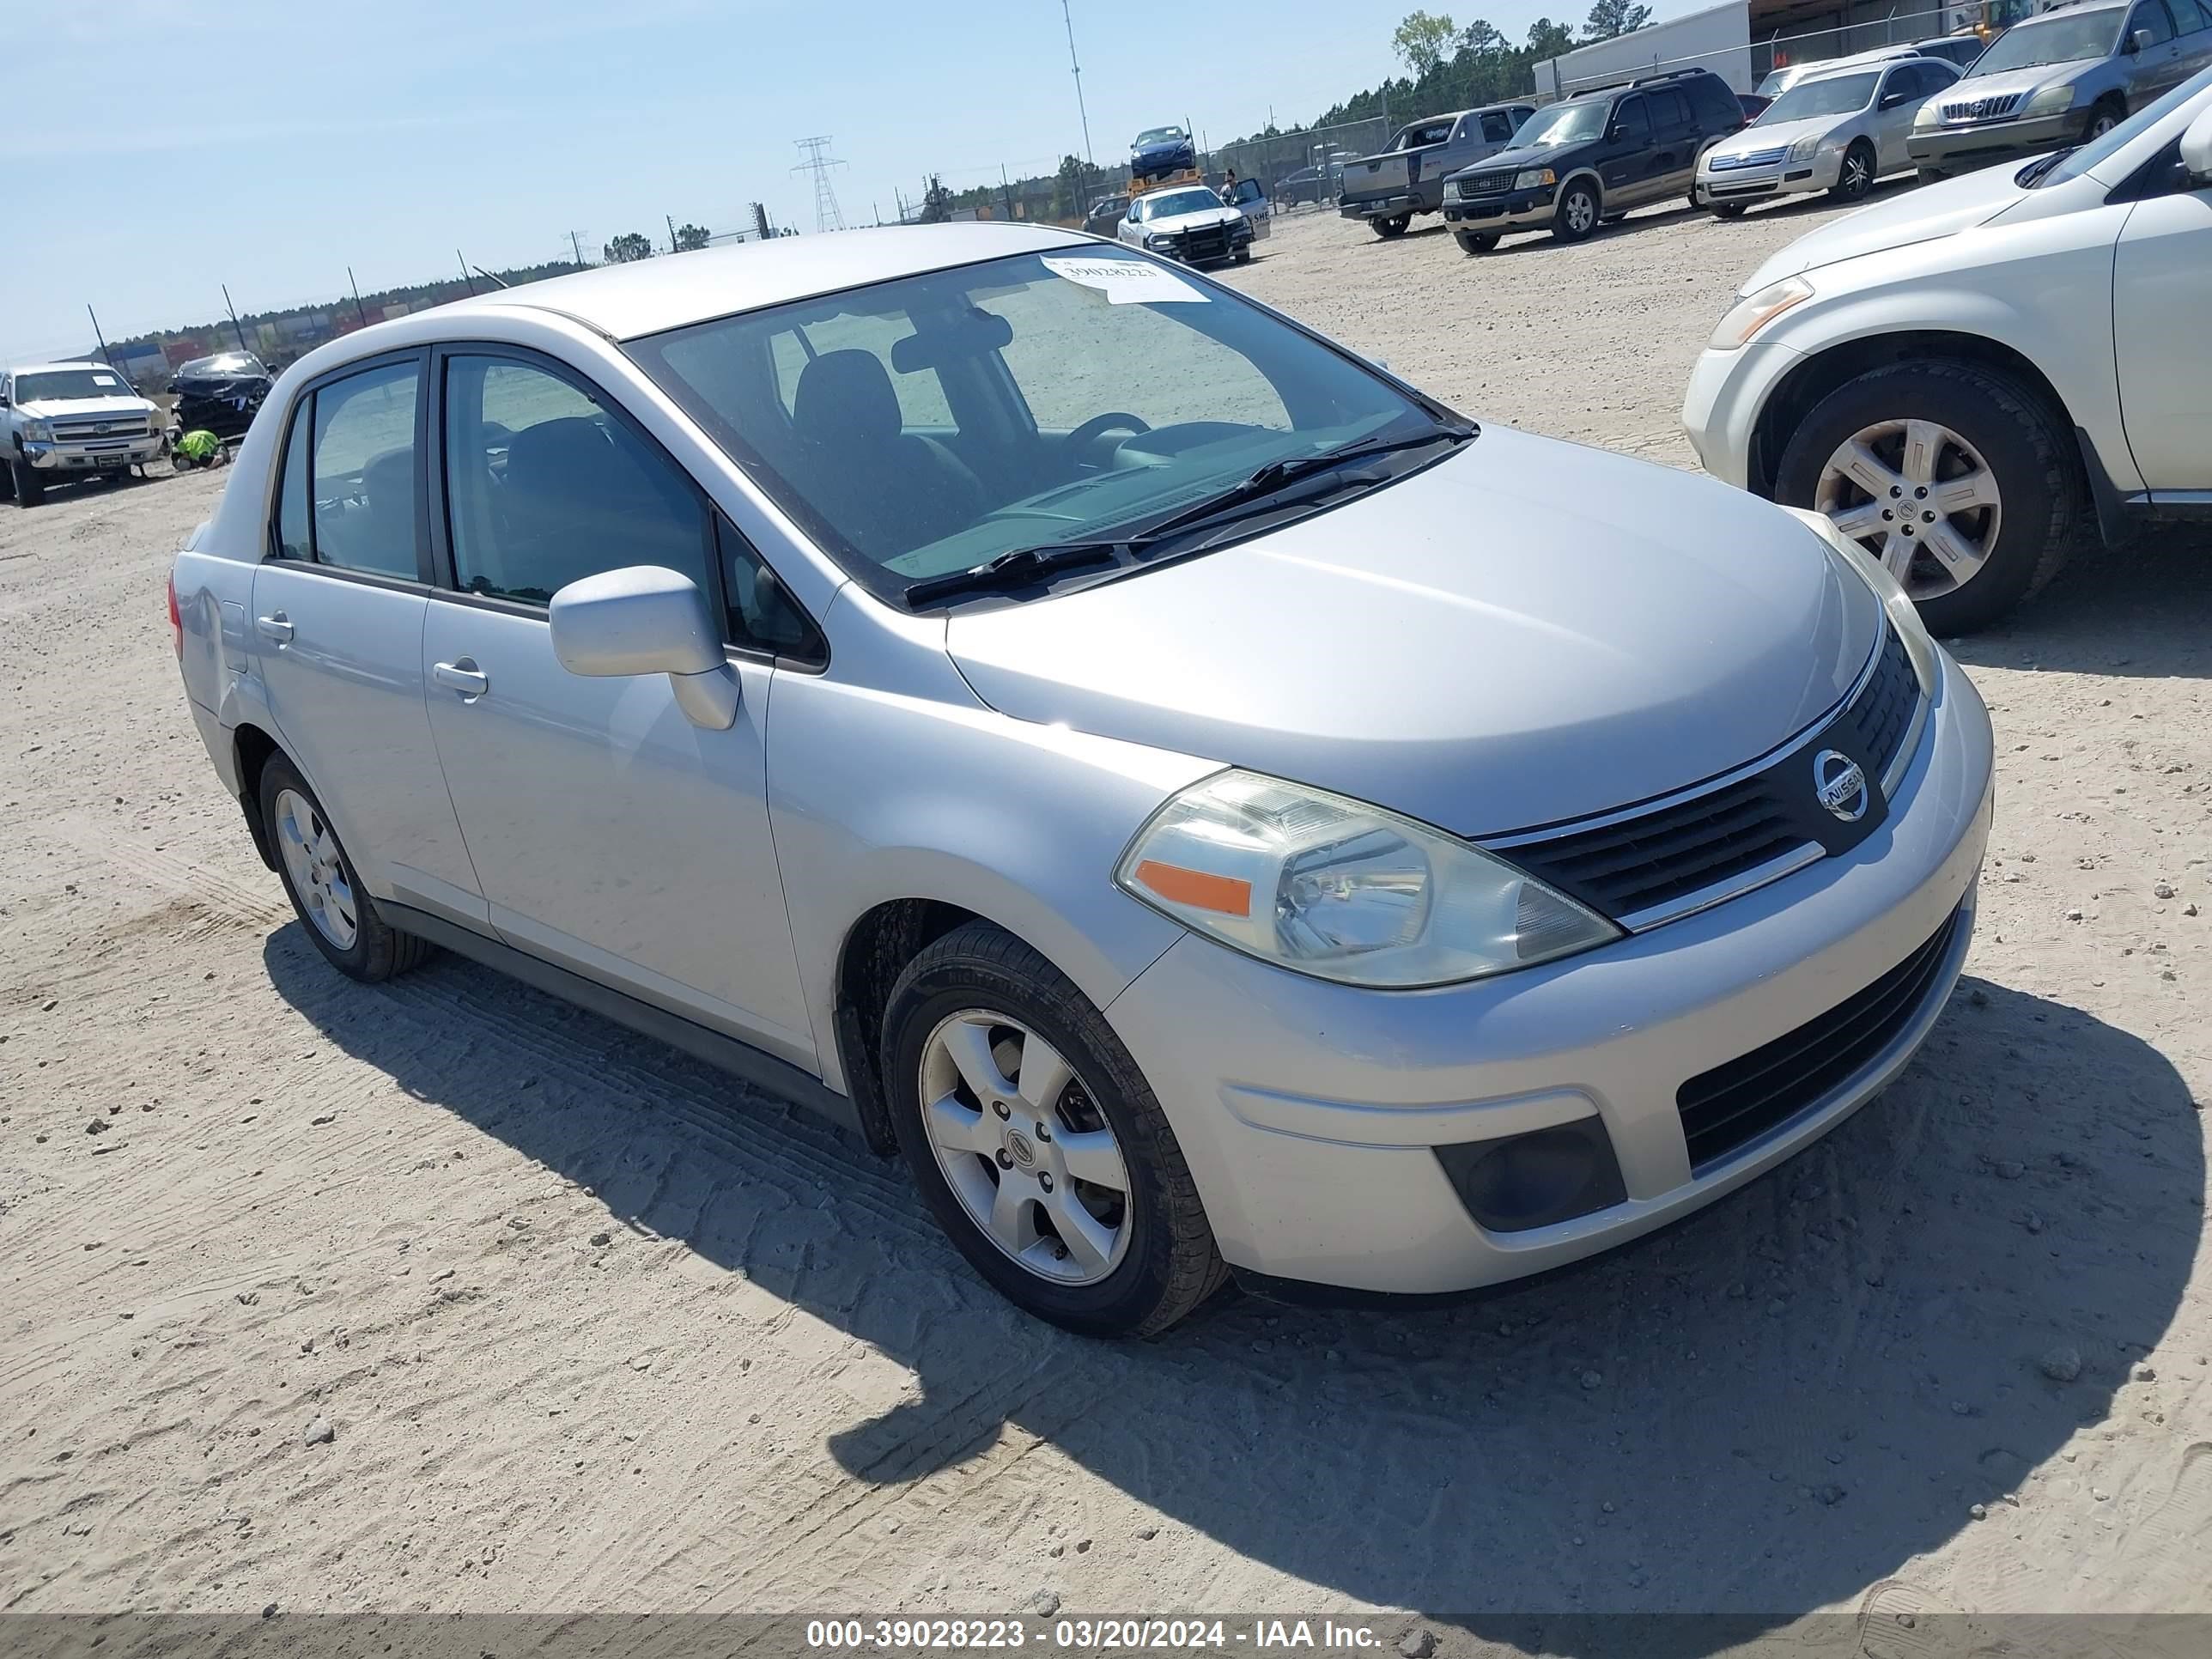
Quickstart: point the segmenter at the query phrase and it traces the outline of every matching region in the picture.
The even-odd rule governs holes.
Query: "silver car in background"
[[[947,225],[798,239],[595,271],[482,296],[359,331],[289,369],[252,428],[217,512],[174,563],[171,615],[192,718],[314,945],[343,974],[375,981],[443,945],[631,1024],[830,1113],[910,1168],[924,1200],[980,1274],[1036,1315],[1093,1334],[1153,1333],[1195,1308],[1231,1273],[1279,1292],[1453,1292],[1555,1267],[1648,1231],[1738,1187],[1840,1122],[1901,1069],[1939,1016],[1967,949],[1990,809],[1991,735],[1984,707],[1886,574],[1824,524],[1688,473],[1476,424],[1243,295],[1141,252],[1042,228]]]
[[[1911,165],[1905,144],[1915,113],[1924,99],[1954,83],[1959,71],[1939,58],[1909,58],[1842,68],[1806,76],[1782,94],[1747,127],[1713,145],[1699,159],[1692,199],[1723,218],[1739,216],[1752,204],[1788,195],[1824,191],[1840,203],[1864,201],[1879,177]]]

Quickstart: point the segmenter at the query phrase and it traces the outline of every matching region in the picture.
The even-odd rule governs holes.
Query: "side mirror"
[[[678,706],[695,726],[725,731],[735,724],[740,687],[720,645],[720,634],[705,596],[690,578],[664,567],[635,566],[603,573],[568,585],[553,594],[547,616],[556,657],[568,672],[588,678],[667,674]]]
[[[2139,53],[2149,50],[2154,42],[2152,32],[2148,29],[2139,29],[2133,32],[2130,37],[2127,50],[2132,53]]]
[[[2194,185],[2212,185],[2212,109],[2200,113],[2185,131],[2179,142],[2179,151],[2181,162]]]
[[[1902,106],[1911,99],[1912,94],[1904,91],[1894,91],[1883,94],[1877,107],[1881,110],[1887,110]]]

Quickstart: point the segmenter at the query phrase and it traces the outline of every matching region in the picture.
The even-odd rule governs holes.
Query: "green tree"
[[[954,203],[954,193],[942,182],[941,174],[931,173],[926,180],[920,217],[921,222],[928,223],[943,222],[949,219]]]
[[[1573,49],[1576,43],[1571,30],[1565,24],[1554,23],[1547,17],[1540,17],[1529,27],[1526,51],[1531,64],[1559,56]]]
[[[653,256],[653,247],[648,239],[641,234],[632,232],[619,235],[605,244],[603,249],[604,257],[609,263],[628,263],[645,259]]]
[[[1583,27],[1583,39],[1588,41],[1603,40],[1644,27],[1650,21],[1652,9],[1649,4],[1631,3],[1631,0],[1595,0]]]
[[[1439,66],[1452,46],[1457,31],[1449,15],[1434,15],[1418,9],[1404,18],[1393,35],[1393,49],[1417,79],[1428,76]]]
[[[1460,51],[1484,60],[1504,56],[1510,52],[1510,43],[1504,34],[1486,21],[1479,19],[1464,28],[1460,38]]]
[[[688,222],[675,230],[675,244],[677,251],[695,251],[706,248],[708,245],[710,234],[707,228]]]
[[[1064,218],[1082,216],[1088,207],[1089,170],[1080,158],[1067,154],[1060,165],[1054,183],[1052,210],[1054,216]]]

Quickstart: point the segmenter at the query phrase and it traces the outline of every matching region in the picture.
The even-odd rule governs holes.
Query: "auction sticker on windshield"
[[[1169,301],[1208,303],[1208,296],[1164,266],[1140,260],[1046,256],[1042,260],[1046,268],[1063,279],[1103,292],[1113,305]]]

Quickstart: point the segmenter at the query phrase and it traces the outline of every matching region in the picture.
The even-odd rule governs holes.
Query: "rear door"
[[[2178,80],[2186,80],[2212,64],[2212,0],[2166,0],[2177,27]]]
[[[2212,337],[2212,295],[2206,276],[2212,271],[2212,185],[2178,191],[2137,203],[2130,213],[2115,248],[2112,320],[2123,419],[2130,447],[2145,482],[2154,493],[2212,491],[2212,373],[2208,373],[2206,341]]]
[[[1677,194],[1686,195],[1692,185],[1699,147],[1699,127],[1686,93],[1680,87],[1654,87],[1649,94],[1654,127],[1655,147],[1651,165],[1650,201]]]
[[[267,555],[253,574],[250,645],[283,744],[319,797],[370,894],[481,925],[486,912],[430,738],[420,655],[428,594],[428,552],[420,472],[425,438],[424,353],[406,352],[353,366],[316,382],[293,402]]]

